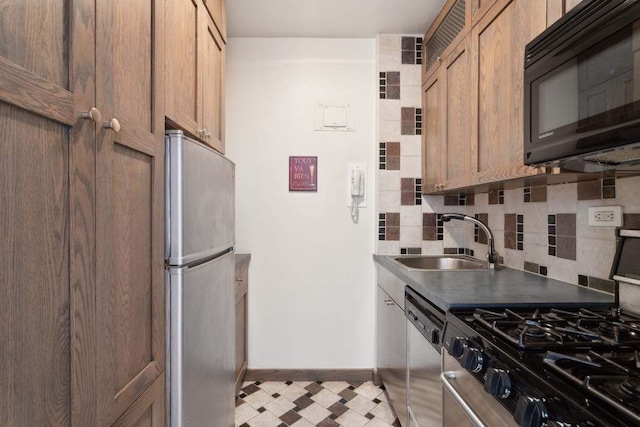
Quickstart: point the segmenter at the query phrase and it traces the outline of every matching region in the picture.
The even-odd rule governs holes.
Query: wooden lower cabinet
[[[250,256],[246,255],[236,255],[237,259],[236,263],[235,284],[235,318],[236,322],[235,347],[236,366],[235,371],[235,387],[237,393],[240,390],[247,367],[248,355],[248,336],[247,332],[248,308],[248,273]]]

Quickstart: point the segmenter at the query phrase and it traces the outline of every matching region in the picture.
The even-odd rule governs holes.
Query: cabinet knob
[[[97,123],[101,121],[102,117],[100,112],[97,108],[93,107],[87,112],[83,112],[80,114],[80,118],[87,119],[89,119]]]
[[[119,132],[121,128],[121,126],[119,122],[116,118],[113,118],[109,121],[103,122],[103,128],[112,130],[115,132]]]
[[[243,282],[244,281],[243,278],[236,278],[236,280],[235,278],[236,282]]]
[[[206,136],[207,130],[206,128],[202,128],[197,130],[198,136],[202,139],[204,139]]]
[[[385,299],[384,302],[385,300],[386,305],[390,306],[395,305],[395,302],[393,300],[389,299]]]

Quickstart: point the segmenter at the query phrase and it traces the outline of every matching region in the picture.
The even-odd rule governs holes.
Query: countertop
[[[235,265],[237,266],[245,262],[248,262],[251,258],[251,254],[241,253],[236,253],[235,256]]]
[[[411,271],[405,270],[386,256],[374,255],[374,261],[391,272],[425,298],[444,311],[466,308],[519,306],[524,307],[547,306],[552,305],[560,307],[584,307],[600,305],[614,305],[613,295],[522,271],[506,268],[497,270],[459,271]]]

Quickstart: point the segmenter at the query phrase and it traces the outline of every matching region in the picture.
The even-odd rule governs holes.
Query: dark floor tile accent
[[[281,423],[280,425],[279,423],[277,427],[287,427],[289,426],[285,423]]]
[[[623,228],[628,229],[632,229],[636,230],[640,229],[640,214],[623,214]]]
[[[480,230],[480,228],[478,225],[474,225],[474,241],[483,244],[487,244],[488,242],[487,236],[485,232]],[[479,213],[475,215],[475,218],[481,221],[486,225],[488,225],[488,213]]]
[[[281,396],[280,395],[279,393],[274,393],[273,395],[272,393],[272,397],[276,398],[276,399]]]
[[[343,398],[346,401],[341,403],[345,403],[350,400],[357,396],[357,392],[356,394],[352,389],[347,388],[337,394]]]
[[[576,214],[556,214],[557,230],[556,234],[560,236],[576,236]]]
[[[602,198],[602,186],[600,180],[595,180],[591,181],[579,181],[577,185],[578,200],[598,200]]]
[[[256,410],[260,413],[262,413],[266,411],[266,408],[262,407],[261,407]]]
[[[334,403],[334,404],[327,408],[331,413],[339,417],[339,416],[348,411],[349,408],[343,404],[339,402]]]
[[[611,177],[607,178],[602,178],[602,199],[612,199],[616,198],[616,181],[615,177]]]
[[[377,404],[381,403],[381,400],[380,400],[376,398],[374,398],[373,401],[376,405]]]
[[[372,415],[374,414],[369,413],[365,414],[365,417],[371,420],[372,419],[376,416]]]
[[[307,386],[304,388],[313,394],[316,394],[323,390],[323,387],[317,383],[312,383]]]
[[[401,255],[420,255],[422,250],[421,248],[401,248],[400,251],[401,251]]]
[[[245,403],[245,401],[241,398],[239,396],[237,397],[236,398],[235,406],[237,407]]]
[[[244,423],[239,426],[241,427],[250,427],[248,423]]]
[[[576,260],[576,237],[561,236],[557,236],[557,257],[570,260]]]
[[[261,389],[254,384],[251,384],[243,388],[242,389],[243,393],[247,394],[245,395],[250,395],[260,390]]]
[[[330,418],[326,418],[318,423],[317,426],[320,427],[338,427],[341,425],[339,424]]]
[[[300,409],[304,409],[314,403],[314,402],[309,396],[305,395],[304,395],[294,401],[293,403],[297,405]]]
[[[589,287],[595,289],[613,294],[615,291],[615,283],[610,280],[597,278],[595,277],[589,276],[588,281]]]
[[[578,283],[579,285],[587,287],[589,283],[589,279],[588,276],[578,274]]]
[[[289,425],[290,425],[302,418],[298,413],[292,410],[290,410],[278,418],[283,421]]]
[[[351,390],[354,390],[359,387],[365,382],[361,381],[348,381],[348,382],[353,389]]]

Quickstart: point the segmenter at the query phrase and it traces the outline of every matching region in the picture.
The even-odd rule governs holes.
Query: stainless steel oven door
[[[468,372],[462,368],[456,359],[443,351],[443,363],[444,371],[440,376],[443,387],[443,426],[469,427],[518,427],[511,413],[505,408],[492,396],[485,392],[482,384]]]

